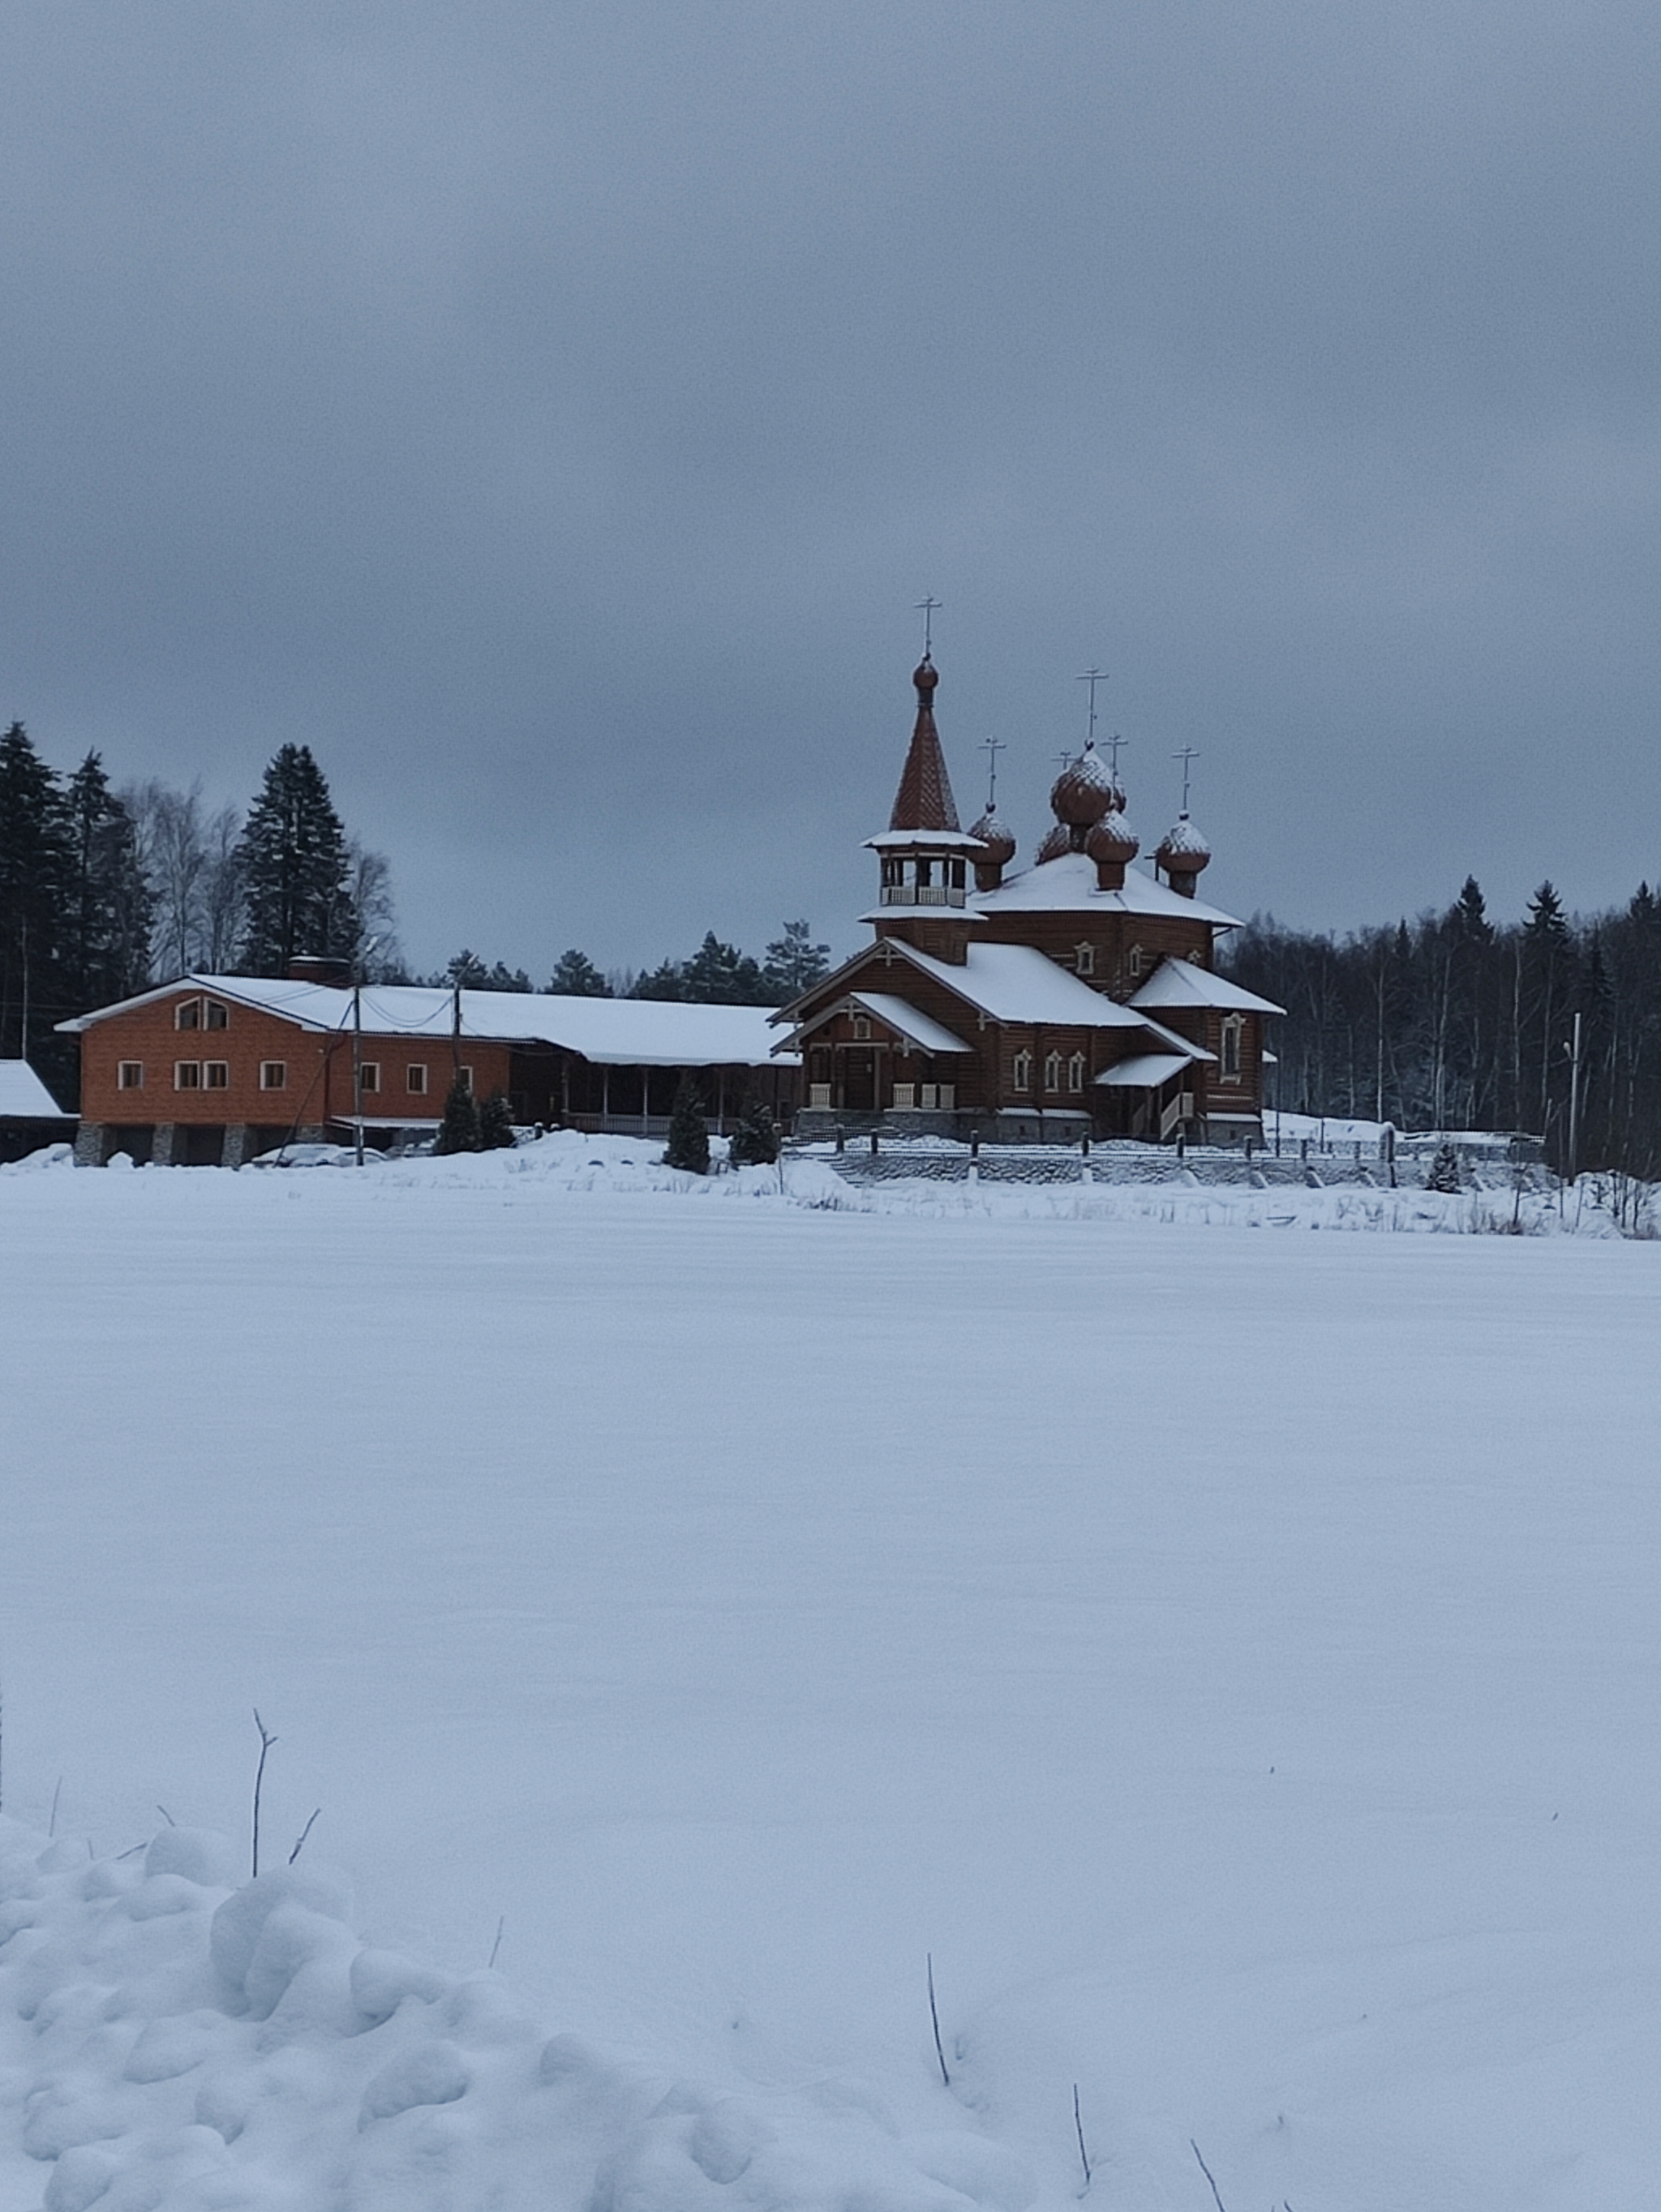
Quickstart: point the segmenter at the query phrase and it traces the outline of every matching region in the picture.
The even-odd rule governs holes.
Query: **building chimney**
[[[286,980],[335,988],[349,988],[352,981],[351,962],[339,957],[315,956],[295,956],[288,963]]]

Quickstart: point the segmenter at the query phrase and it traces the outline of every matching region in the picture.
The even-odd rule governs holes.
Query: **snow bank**
[[[532,2204],[557,2212],[741,2212],[741,2207],[905,2207],[905,2212],[1021,2212],[1037,2192],[1019,2160],[960,2124],[909,2142],[876,2111],[808,2092],[742,2099],[607,2056],[569,2034],[549,2037],[496,1973],[447,1976],[356,1940],[346,1884],[321,1871],[284,1868],[230,1888],[233,1847],[216,1834],[164,1827],[146,1850],[98,1859],[82,1838],[52,1840],[0,1818],[0,2124],[41,2173],[38,2186],[0,2158],[0,2203],[57,2212],[403,2212]]]

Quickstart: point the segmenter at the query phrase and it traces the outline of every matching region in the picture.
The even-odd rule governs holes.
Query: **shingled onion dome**
[[[1115,808],[1087,834],[1086,851],[1097,866],[1098,888],[1105,890],[1123,889],[1126,867],[1137,855],[1139,842],[1122,808]]]
[[[1087,743],[1083,753],[1064,769],[1051,789],[1050,804],[1058,821],[1072,832],[1068,850],[1084,851],[1088,832],[1112,809],[1117,794],[1110,772],[1095,750],[1093,741]]]
[[[1194,896],[1198,875],[1208,864],[1213,854],[1207,841],[1184,809],[1161,842],[1154,855],[1157,865],[1165,872],[1171,889],[1183,896]]]
[[[1035,856],[1035,865],[1040,865],[1066,855],[1074,849],[1071,830],[1067,824],[1058,822],[1049,831],[1037,848]]]
[[[975,857],[976,889],[984,891],[999,888],[1004,870],[1017,851],[1017,842],[995,811],[995,806],[989,803],[984,813],[972,826],[969,834],[985,848],[983,854]]]

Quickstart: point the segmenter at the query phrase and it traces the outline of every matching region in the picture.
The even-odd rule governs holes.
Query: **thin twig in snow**
[[[306,1823],[289,1855],[288,1863],[291,1867],[297,1858],[321,1809],[320,1806],[314,1809]]]
[[[500,1948],[505,1926],[505,1915],[499,1917],[497,1928],[487,1966],[487,1971],[494,1969]]]
[[[278,1740],[266,1730],[256,1707],[252,1715],[261,1739],[261,1747],[253,1789],[252,1808],[252,1874],[257,1878],[259,1869],[260,1802],[264,1771],[269,1750]]]
[[[63,1783],[63,1778],[60,1775],[55,1786],[49,1821],[49,1839],[54,1837]]]
[[[1084,2177],[1084,2189],[1080,2193],[1081,2197],[1088,2191],[1092,2179],[1092,2171],[1082,2130],[1079,2087],[1076,2082],[1073,2085],[1073,2101],[1076,2131]]]
[[[934,2041],[944,2086],[950,2087],[950,2075],[944,2056],[937,2011],[932,1968],[932,1953],[927,1955],[928,1986]]]
[[[177,1825],[167,1808],[158,1802],[155,1808],[162,1816],[169,1826],[173,1826]]]
[[[1201,2153],[1196,2141],[1190,2137],[1190,2146],[1209,2185],[1219,2212],[1226,2212],[1215,2180]]]

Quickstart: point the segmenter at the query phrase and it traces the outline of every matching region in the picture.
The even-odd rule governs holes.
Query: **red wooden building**
[[[1092,745],[1064,769],[1050,793],[1056,823],[1027,871],[1007,874],[1017,845],[991,807],[966,833],[960,829],[932,708],[939,677],[928,656],[915,672],[916,717],[889,828],[867,842],[879,858],[879,904],[866,916],[875,941],[777,1015],[802,1063],[801,1134],[837,1126],[1073,1142],[1086,1134],[1234,1142],[1262,1135],[1264,1020],[1283,1010],[1215,973],[1215,943],[1237,921],[1199,899],[1196,887],[1211,852],[1185,810],[1155,851],[1153,875],[1132,868],[1140,846],[1126,819],[1123,790]]]

